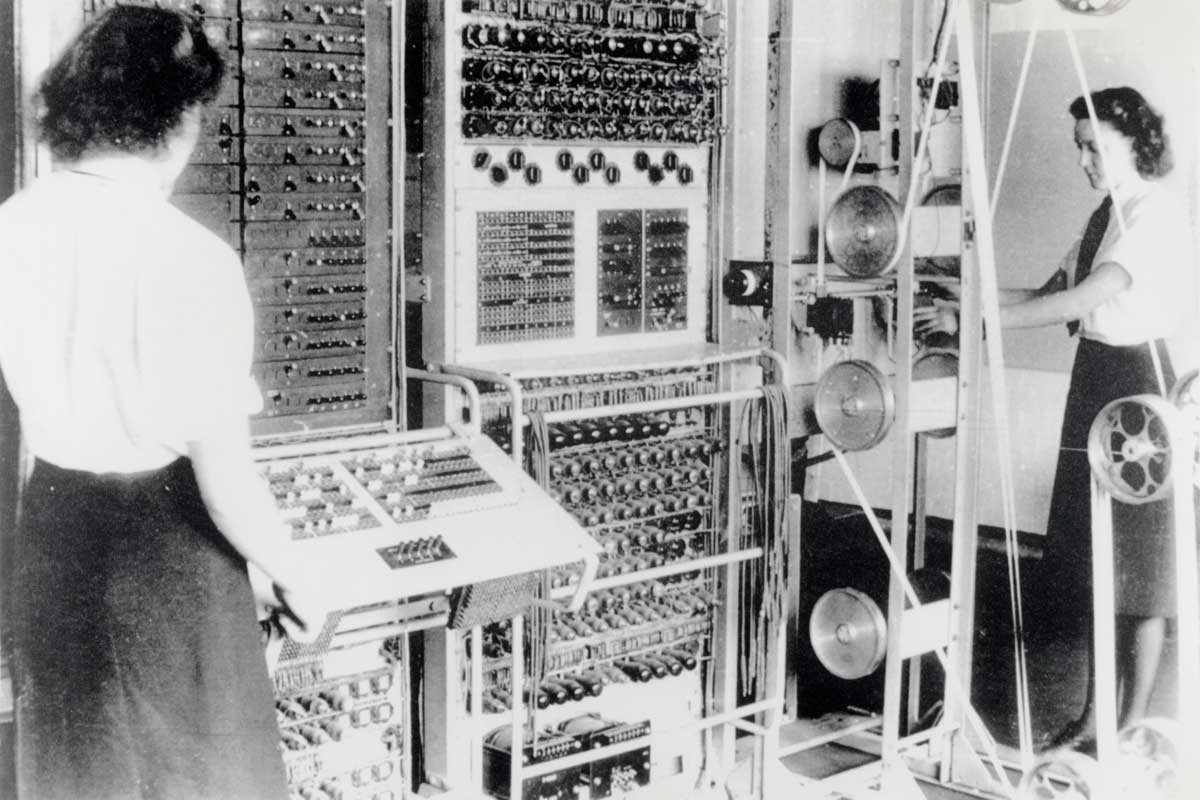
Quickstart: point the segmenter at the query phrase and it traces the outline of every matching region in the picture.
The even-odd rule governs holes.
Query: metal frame
[[[716,765],[705,765],[710,781],[733,770],[736,730],[755,734],[755,795],[764,799],[766,765],[771,762],[781,720],[785,629],[780,627],[769,650],[766,684],[757,693],[765,698],[742,706],[737,703],[738,656],[736,634],[739,616],[736,566],[764,556],[762,548],[741,549],[736,546],[739,515],[725,508],[726,551],[705,558],[589,582],[588,591],[595,591],[698,569],[723,572],[721,610],[716,616],[712,641],[714,675],[717,688],[705,701],[708,713],[683,727],[652,732],[649,742],[706,731],[711,738],[708,750],[716,753]],[[444,790],[483,789],[482,754],[482,629],[476,626],[471,633],[469,684],[469,714],[457,724],[441,725],[433,737],[440,745],[435,783]],[[553,423],[694,407],[735,407],[763,396],[761,386],[668,399],[546,412],[545,421]],[[523,430],[529,418],[518,412],[522,398],[520,383],[512,375],[474,366],[436,363],[433,373],[503,386],[513,407],[513,460],[521,461]],[[433,690],[447,700],[448,723],[457,698],[456,676],[465,672],[459,662],[460,649],[453,633],[436,632],[431,641],[435,661],[429,674]],[[615,755],[647,744],[641,739],[550,761],[526,769],[516,758],[511,763],[509,797],[519,797],[525,779],[589,761],[600,755]],[[724,365],[764,360],[775,368],[777,385],[787,386],[787,363],[773,350],[761,348],[722,353],[716,352],[686,361],[671,362],[671,366]],[[514,698],[522,696],[524,638],[522,617],[512,618],[513,664],[511,674]],[[521,742],[526,713],[522,703],[515,701],[509,714],[510,742]],[[467,752],[452,759],[448,743],[467,737]],[[580,594],[577,588],[564,587],[552,593],[552,600]],[[737,486],[731,465],[726,488]],[[466,774],[466,784],[452,785],[455,776]],[[744,718],[756,715],[759,724],[749,724]]]
[[[981,439],[979,386],[982,373],[982,318],[977,253],[969,233],[974,229],[971,198],[964,197],[961,284],[963,288],[959,373],[954,385],[955,479],[952,576],[946,630],[934,640],[948,649],[948,663],[969,697],[972,649]],[[944,783],[959,782],[981,791],[992,785],[979,765],[972,740],[967,739],[968,713],[948,686],[943,699],[946,709],[942,724],[915,736],[906,736],[900,712],[904,666],[909,662],[910,698],[919,688],[919,659],[912,656],[903,583],[891,575],[888,594],[888,654],[886,658],[882,717],[850,724],[844,729],[778,749],[781,755],[798,752],[839,739],[847,739],[868,728],[877,728],[879,761],[855,780],[845,775],[827,786],[865,785],[861,778],[890,780],[895,792],[909,791],[906,779],[891,780],[900,772],[907,773],[909,756],[932,759],[936,779]],[[890,478],[891,548],[900,564],[924,565],[927,452],[923,425],[916,423],[913,413],[925,399],[914,387],[912,371],[914,264],[907,240],[893,275],[865,282],[857,294],[895,293],[897,311],[895,395],[896,419],[891,434]],[[797,138],[791,126],[790,82],[802,79],[794,73],[788,48],[770,47],[769,122],[766,156],[769,165],[780,165],[778,151]],[[901,56],[896,85],[915,88],[916,67],[928,60],[928,49],[921,40],[923,0],[900,0]],[[781,181],[767,181],[767,258],[777,263],[787,237],[786,225],[793,199],[788,172],[780,167]],[[787,353],[793,346],[790,328],[793,280],[775,283],[774,347]],[[901,89],[898,125],[901,153],[915,153],[915,112],[910,89]],[[773,2],[769,42],[787,42],[794,24],[789,3]],[[900,191],[907,191],[914,166],[912,158],[901,158],[898,165]],[[789,709],[796,713],[795,697],[803,683],[803,675],[789,674]],[[913,512],[916,522],[911,554],[907,519]],[[973,57],[975,41],[960,49],[960,56]],[[962,0],[973,4],[986,17],[986,1]],[[805,635],[795,620],[789,627],[793,636]],[[794,313],[803,321],[803,306]],[[968,165],[964,180],[973,178]],[[812,290],[806,281],[800,290]]]

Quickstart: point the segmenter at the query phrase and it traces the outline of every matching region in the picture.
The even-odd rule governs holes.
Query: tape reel
[[[870,362],[861,360],[848,360],[833,365],[824,371],[817,385],[814,400],[814,413],[820,430],[837,447],[846,451],[868,450],[885,438],[894,420],[895,412],[895,400],[893,391],[883,373]]]
[[[1016,796],[1022,800],[1094,800],[1101,796],[1104,774],[1096,760],[1079,752],[1068,750],[1057,750],[1040,757],[1021,779]]]
[[[1173,452],[1186,452],[1178,444],[1187,441],[1182,415],[1169,401],[1156,395],[1144,394],[1115,400],[1104,407],[1094,421],[1088,436],[1088,456],[1090,465],[1100,485],[1121,502],[1137,505],[1169,497],[1171,493],[1172,470],[1176,459]]]
[[[1185,742],[1183,726],[1177,721],[1164,718],[1146,718],[1128,726],[1120,732],[1118,743],[1120,758],[1121,787],[1126,796],[1158,800],[1169,800],[1180,797],[1179,764],[1181,749]]]
[[[833,675],[848,680],[863,678],[873,673],[882,662],[886,653],[887,637],[887,623],[878,605],[866,594],[856,589],[845,587],[827,591],[817,601],[813,608],[809,622],[810,642],[819,661]]]
[[[833,259],[851,277],[864,278],[877,276],[887,271],[900,244],[901,236],[902,210],[900,204],[885,190],[877,186],[864,184],[852,187],[841,194],[831,206],[826,223],[825,234],[826,244]]]
[[[855,154],[856,144],[861,141],[860,134],[854,123],[847,119],[841,118],[836,118],[824,124],[818,134],[817,147],[820,157],[831,166],[838,168],[845,167]]]
[[[1065,9],[1076,13],[1099,16],[1109,15],[1117,12],[1127,5],[1130,0],[1059,0],[1059,4]]]

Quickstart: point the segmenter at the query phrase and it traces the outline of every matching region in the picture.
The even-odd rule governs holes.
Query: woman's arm
[[[1067,290],[1067,277],[1064,270],[1060,269],[1055,271],[1043,285],[1034,289],[1000,289],[999,294],[999,302],[1001,306],[1006,306],[1024,302],[1050,294]]]
[[[1000,310],[1001,328],[1021,328],[1045,326],[1080,319],[1131,285],[1132,280],[1128,272],[1120,265],[1114,262],[1105,262],[1095,267],[1085,280],[1077,286],[1059,291],[1046,293],[1016,304],[1004,305]]]
[[[1043,286],[1033,290],[1001,290],[1000,320],[1002,328],[1016,328],[1037,327],[1079,319],[1131,285],[1131,279],[1127,271],[1116,262],[1106,262],[1096,267],[1082,283],[1069,289],[1065,288],[1066,275],[1059,269]],[[924,334],[941,331],[952,334],[957,332],[959,302],[935,301],[934,305],[913,310],[917,331]]]
[[[290,556],[290,530],[279,520],[274,501],[253,464],[247,432],[231,425],[230,430],[188,443],[188,451],[204,503],[215,525],[246,560],[256,565],[275,583],[282,602],[286,604],[280,620],[290,636],[299,641],[310,641],[320,634],[328,608],[304,584],[302,566]]]

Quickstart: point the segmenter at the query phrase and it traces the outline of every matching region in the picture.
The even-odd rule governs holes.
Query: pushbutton
[[[644,151],[638,150],[634,155],[634,167],[639,171],[645,171],[650,168],[651,162],[649,155]]]
[[[509,152],[507,159],[508,166],[514,171],[518,171],[523,169],[526,163],[526,157],[524,152],[519,149],[514,149]]]
[[[574,165],[574,157],[570,150],[561,150],[556,156],[556,163],[559,169],[563,171],[569,171]]]
[[[542,168],[536,164],[531,164],[525,167],[524,176],[527,183],[531,185],[536,185],[541,183],[542,179]]]
[[[590,177],[590,171],[585,164],[578,164],[573,168],[572,173],[573,180],[578,184],[584,184],[588,182]]]
[[[662,164],[664,169],[668,171],[675,171],[679,165],[679,159],[677,154],[673,151],[667,151],[663,156]]]
[[[598,171],[604,168],[607,162],[604,153],[599,150],[592,150],[588,156],[588,164],[591,169]]]
[[[485,149],[480,148],[473,153],[472,158],[472,166],[477,170],[482,171],[487,169],[491,164],[492,159],[490,153]]]
[[[497,185],[501,185],[508,181],[509,174],[508,170],[502,165],[496,164],[491,167],[489,174],[489,176],[492,182]]]

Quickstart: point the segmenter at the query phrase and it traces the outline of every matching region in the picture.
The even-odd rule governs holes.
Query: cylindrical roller
[[[875,277],[888,269],[900,243],[902,210],[898,202],[884,189],[873,185],[857,185],[843,192],[833,203],[826,223],[825,238],[831,257],[847,274],[858,278]]]
[[[855,154],[855,149],[861,141],[861,137],[857,128],[850,120],[842,118],[836,118],[824,124],[819,132],[817,145],[819,156],[831,166],[839,168],[846,166]]]
[[[1103,772],[1097,762],[1089,756],[1070,750],[1055,750],[1039,758],[1023,777],[1018,787],[1018,797],[1022,800],[1094,800],[1102,796]]]
[[[831,674],[847,680],[859,679],[871,674],[880,666],[886,653],[887,623],[878,605],[866,594],[853,588],[845,587],[828,591],[819,598],[814,606],[809,622],[810,641],[817,657]]]
[[[1121,10],[1130,0],[1058,0],[1060,5],[1065,9],[1076,13],[1101,16],[1112,14]]]
[[[1179,772],[1180,748],[1184,741],[1183,728],[1178,721],[1164,718],[1146,718],[1130,725],[1120,732],[1119,741],[1121,785],[1127,796],[1159,800],[1172,800],[1180,797]]]
[[[959,360],[957,351],[942,349],[926,350],[913,361],[912,379],[916,381],[952,377],[957,377]],[[954,435],[957,431],[953,426],[939,429],[924,431],[926,435],[936,438],[946,438]]]
[[[1189,440],[1182,415],[1169,401],[1156,395],[1142,394],[1115,400],[1104,407],[1093,422],[1088,439],[1088,457],[1092,469],[1102,487],[1120,502],[1137,505],[1169,497],[1171,493],[1171,471],[1175,460],[1173,453],[1190,452],[1191,447],[1180,447]]]
[[[882,372],[867,360],[848,360],[829,367],[818,381],[814,399],[814,411],[820,430],[836,446],[847,451],[865,450],[881,442],[886,436],[895,417],[895,398],[891,387]]]

